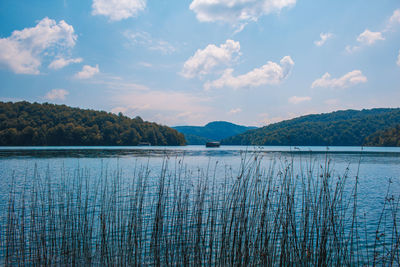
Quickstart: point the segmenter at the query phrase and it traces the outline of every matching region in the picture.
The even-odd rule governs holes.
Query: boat
[[[207,142],[206,145],[206,147],[220,147],[220,142]]]

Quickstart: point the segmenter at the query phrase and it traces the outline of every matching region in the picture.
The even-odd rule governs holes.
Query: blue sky
[[[2,0],[0,6],[0,101],[14,101],[47,102],[121,113],[132,117],[137,116],[166,125],[203,125],[209,121],[224,120],[240,124],[260,126],[305,114],[328,112],[343,109],[358,109],[380,107],[399,107],[400,93],[400,2],[396,0],[340,0],[334,1],[284,0],[100,0],[28,1]]]

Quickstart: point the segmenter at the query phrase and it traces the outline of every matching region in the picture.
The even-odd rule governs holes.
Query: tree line
[[[160,125],[142,120],[140,117],[130,118],[120,113],[118,115],[102,111],[88,110],[69,107],[65,105],[58,105],[46,103],[41,104],[24,102],[0,102],[0,146],[134,146],[144,142],[154,145],[185,145],[185,140],[184,135],[169,127]]]
[[[323,114],[309,115],[273,124],[222,140],[222,144],[235,145],[278,145],[309,146],[360,146],[368,144],[372,145],[372,140],[370,136],[374,134],[379,135],[380,132],[395,127],[400,124],[400,109],[383,109],[355,110],[346,110]]]
[[[370,136],[366,139],[366,145],[371,146],[375,146],[400,147],[400,124],[395,127],[387,130],[382,131],[378,131],[378,132]]]

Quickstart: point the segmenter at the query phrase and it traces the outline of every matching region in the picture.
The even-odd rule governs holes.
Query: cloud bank
[[[394,30],[394,27],[400,24],[400,9],[396,9],[393,13],[391,17],[389,19],[385,24],[385,28],[381,31],[373,32],[368,29],[367,29],[358,36],[356,40],[361,44],[352,46],[350,45],[346,46],[346,51],[350,53],[357,51],[364,45],[370,46],[377,42],[377,41],[381,41],[385,40],[384,33],[387,35],[388,31]]]
[[[366,83],[367,81],[367,77],[363,75],[361,71],[359,70],[355,70],[346,74],[339,78],[331,78],[331,76],[329,73],[325,73],[321,78],[314,81],[311,86],[313,88],[319,87],[332,88],[347,88],[354,85],[361,83]]]
[[[210,73],[213,68],[219,65],[229,65],[235,58],[235,54],[236,56],[240,55],[240,43],[232,40],[228,40],[223,44],[217,46],[213,44],[209,44],[205,49],[198,49],[193,56],[188,59],[184,64],[183,68],[180,74],[184,77],[187,78],[201,77],[205,75]]]
[[[92,15],[102,15],[108,17],[112,21],[118,21],[132,17],[138,16],[136,15],[145,9],[146,5],[146,0],[93,0],[92,7]]]
[[[46,100],[47,99],[52,100],[64,100],[69,93],[69,92],[63,89],[54,89],[50,91],[45,95]]]
[[[381,32],[373,32],[367,29],[365,31],[358,36],[357,41],[361,43],[361,44],[370,45],[371,45],[380,40],[385,40],[385,38],[383,37]]]
[[[194,0],[190,5],[190,9],[195,13],[198,20],[202,22],[212,22],[219,21],[236,24],[245,23],[251,21],[257,21],[259,17],[272,13],[279,13],[284,8],[288,8],[293,6],[296,4],[296,0]]]
[[[41,65],[44,54],[49,50],[53,52],[47,54],[57,54],[62,49],[74,47],[77,39],[74,28],[63,20],[58,23],[54,20],[50,19],[46,17],[37,23],[36,27],[26,28],[20,31],[16,30],[12,33],[10,37],[0,39],[0,65],[4,65],[15,73],[20,74],[40,74],[39,68]]]
[[[393,13],[389,20],[388,24],[387,25],[387,29],[391,28],[399,24],[400,24],[400,9],[396,9]]]
[[[84,60],[81,58],[74,58],[66,59],[62,57],[61,57],[57,59],[56,59],[49,64],[49,68],[52,69],[56,70],[61,69],[73,63],[80,63]]]
[[[325,44],[327,40],[332,38],[333,36],[333,34],[331,33],[320,33],[320,40],[315,41],[314,43],[315,45],[320,47],[321,46]]]
[[[98,65],[97,65],[94,67],[93,67],[89,65],[84,65],[81,71],[77,73],[76,73],[74,77],[78,79],[88,79],[92,77],[100,72]]]
[[[290,56],[286,56],[282,58],[279,64],[274,62],[269,61],[264,65],[259,68],[256,68],[249,72],[245,74],[237,76],[233,76],[234,70],[230,68],[225,70],[223,74],[220,78],[216,80],[211,82],[207,82],[204,86],[205,89],[229,87],[235,89],[243,88],[256,87],[269,84],[274,85],[278,84],[288,77],[294,65],[294,63]]]

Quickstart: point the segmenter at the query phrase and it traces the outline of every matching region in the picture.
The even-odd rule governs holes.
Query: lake
[[[321,207],[327,203],[345,217],[353,211],[351,207],[344,215],[338,211],[352,205],[355,185],[357,180],[357,223],[364,232],[371,236],[371,240],[363,234],[356,235],[363,247],[373,247],[376,238],[375,233],[380,224],[390,225],[390,218],[382,223],[382,211],[387,205],[396,208],[387,198],[392,198],[397,201],[400,190],[400,148],[338,147],[262,147],[222,146],[218,148],[206,148],[202,146],[187,146],[183,147],[0,147],[0,214],[5,225],[9,208],[10,190],[14,190],[16,202],[21,199],[22,192],[27,191],[39,178],[44,184],[48,179],[55,188],[66,180],[84,176],[86,183],[96,185],[103,176],[118,177],[119,189],[123,191],[128,189],[139,172],[145,173],[146,183],[149,196],[141,211],[156,214],[157,193],[160,189],[160,177],[182,177],[180,181],[184,186],[180,190],[187,193],[188,207],[193,208],[191,212],[182,214],[191,215],[197,211],[196,204],[199,199],[195,192],[197,188],[205,194],[205,215],[216,208],[219,220],[213,225],[221,232],[220,228],[223,212],[233,204],[226,205],[227,195],[237,193],[237,202],[241,197],[242,188],[232,193],[239,178],[247,177],[243,169],[250,169],[252,176],[276,178],[290,177],[290,182],[299,186],[297,190],[289,189],[292,199],[314,199],[303,193],[307,178],[312,176],[312,186],[316,189],[322,188],[323,181],[326,177],[332,190],[325,201],[313,200],[317,207]],[[148,225],[141,228],[145,237],[139,254],[143,256],[142,263],[154,263],[154,255],[165,260],[170,253],[157,251],[163,255],[158,255],[150,244],[153,240],[154,228]],[[169,190],[163,203],[163,212],[174,214],[171,209],[184,198],[176,202],[173,192],[177,184],[167,182],[165,188]],[[336,204],[330,199],[336,186],[345,176],[347,180],[342,192],[348,202]],[[283,188],[284,183],[275,185],[273,181],[265,183],[263,188],[271,187],[279,193],[273,194],[270,210],[276,211],[278,205],[282,200],[278,197]],[[253,208],[260,204],[246,196],[243,203],[249,203],[245,212],[258,212]],[[253,181],[243,187],[248,194],[261,189]],[[211,253],[209,261],[215,264],[217,259],[222,259],[220,254],[206,250],[203,254]],[[258,220],[253,226],[246,225],[249,235],[254,234],[249,230],[260,229],[263,220]],[[350,230],[345,229],[352,220],[342,222],[344,227],[341,231],[343,237],[350,235]],[[303,252],[306,261],[309,254],[315,254],[312,261],[318,262],[318,253],[307,250]],[[252,263],[276,263],[273,258],[263,259],[260,255],[257,261]],[[171,235],[170,231],[176,225],[176,221],[171,221],[165,229],[167,237]],[[211,240],[208,225],[202,221],[202,225],[207,225],[207,229],[199,228],[207,239]],[[296,204],[293,212],[305,214],[304,207]],[[92,259],[98,259],[98,252],[94,245],[88,250],[93,251]],[[189,263],[207,262],[203,259],[194,257],[189,259]],[[372,263],[365,259],[370,255],[362,250],[363,259],[356,262]],[[211,201],[217,193],[224,192],[225,196],[218,196],[215,203]],[[221,249],[220,239],[216,238],[217,242],[211,246]],[[282,236],[283,226],[279,226],[275,232]],[[94,220],[92,226],[97,229],[101,223]],[[282,255],[282,247],[272,253]],[[334,257],[347,257],[343,251]],[[288,252],[288,260],[293,262],[293,255]],[[305,225],[299,224],[294,229],[303,229]],[[393,236],[392,228],[384,235]],[[317,211],[310,211],[315,221]],[[249,263],[236,258],[235,262]],[[227,255],[222,263],[229,263]],[[317,196],[326,194],[313,191]],[[224,184],[229,190],[221,190]],[[93,233],[93,239],[101,238]],[[281,240],[273,244],[281,246]],[[248,251],[241,247],[239,252]],[[307,240],[319,239],[313,236]],[[393,250],[398,254],[398,247]],[[384,251],[388,248],[378,247]],[[160,244],[166,244],[164,239]],[[146,255],[152,255],[150,260]],[[4,245],[2,255],[4,259]],[[207,182],[201,183],[204,178]],[[350,257],[351,262],[356,261]],[[165,215],[168,220],[170,215]]]
[[[111,171],[121,169],[125,178],[132,177],[136,165],[148,165],[152,175],[158,177],[164,159],[168,158],[171,166],[181,159],[189,170],[193,170],[211,168],[217,172],[217,177],[225,177],[226,168],[232,168],[232,176],[237,175],[243,155],[249,155],[254,152],[258,153],[263,156],[263,167],[269,167],[272,161],[293,160],[295,165],[311,161],[322,165],[327,155],[332,160],[334,173],[341,176],[347,168],[351,168],[349,175],[353,179],[359,168],[360,188],[360,196],[366,209],[373,209],[376,199],[384,197],[389,179],[394,182],[392,186],[400,192],[400,148],[366,147],[302,147],[272,146],[268,147],[224,146],[217,148],[206,148],[202,146],[186,146],[182,147],[0,147],[0,197],[1,203],[6,203],[11,177],[15,176],[16,181],[22,181],[32,176],[35,169],[42,175],[49,171],[56,178],[62,169],[67,173],[73,173],[79,167],[87,170],[94,179],[103,170],[107,169]]]

